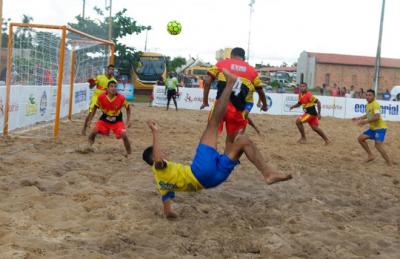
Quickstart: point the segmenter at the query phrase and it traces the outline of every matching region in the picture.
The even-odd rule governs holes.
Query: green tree
[[[167,70],[168,72],[172,71],[175,72],[177,68],[183,66],[184,64],[185,66],[187,62],[185,58],[181,57],[176,57],[171,60],[171,58],[170,57],[166,57],[167,66]]]
[[[138,25],[137,21],[126,15],[127,9],[124,8],[116,13],[112,18],[112,40],[116,43],[115,54],[115,66],[119,68],[123,74],[130,75],[135,63],[138,61],[139,56],[139,52],[134,48],[121,43],[121,39],[127,36],[140,33],[146,30],[151,30],[151,26]],[[100,8],[95,7],[95,11],[99,17],[98,19],[93,19],[89,17],[83,19],[80,15],[75,17],[76,21],[68,24],[71,27],[87,33],[100,38],[107,39],[108,31],[108,18]]]

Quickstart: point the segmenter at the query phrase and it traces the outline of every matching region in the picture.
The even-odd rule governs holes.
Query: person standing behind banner
[[[178,88],[179,83],[178,79],[175,77],[173,72],[169,72],[167,79],[165,81],[165,93],[167,96],[167,104],[166,111],[167,109],[168,111],[171,98],[172,98],[177,112],[177,110],[178,110],[176,98],[177,95],[179,95],[179,86]]]

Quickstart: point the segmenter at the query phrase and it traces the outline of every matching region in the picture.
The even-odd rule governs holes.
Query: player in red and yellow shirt
[[[299,143],[306,143],[306,137],[304,128],[303,123],[308,123],[312,129],[322,137],[325,142],[325,144],[329,144],[330,142],[326,135],[319,127],[319,119],[321,119],[321,103],[312,93],[308,91],[306,82],[300,85],[300,91],[299,96],[298,103],[290,107],[290,110],[302,106],[303,110],[304,110],[304,114],[298,117],[296,121],[296,124],[300,132],[301,136]],[[317,104],[318,112],[315,107]]]
[[[241,48],[233,48],[231,54],[231,58],[220,61],[208,71],[209,79],[205,83],[203,95],[203,103],[200,109],[209,106],[208,101],[209,90],[212,82],[217,79],[217,93],[216,100],[218,101],[226,85],[226,80],[221,70],[225,69],[241,79],[241,83],[237,88],[232,91],[225,115],[221,123],[219,132],[221,132],[225,123],[227,133],[226,144],[228,146],[233,143],[240,130],[244,129],[248,122],[248,115],[253,105],[253,93],[258,92],[260,99],[263,104],[261,109],[264,111],[268,110],[265,94],[261,86],[261,82],[257,72],[254,68],[244,61],[245,55],[245,51]]]
[[[129,105],[126,100],[124,96],[118,93],[117,88],[117,81],[110,81],[108,84],[108,89],[107,93],[103,93],[99,95],[95,106],[90,114],[90,115],[87,127],[89,125],[98,108],[102,111],[102,115],[96,123],[96,127],[94,128],[89,136],[89,145],[91,146],[94,144],[95,138],[98,133],[105,135],[108,135],[111,130],[114,134],[117,139],[121,139],[122,137],[127,154],[131,154],[131,146],[128,137],[127,137],[125,125],[123,121],[122,108],[125,107],[127,114],[127,126],[130,127],[130,119],[131,113]]]
[[[88,80],[90,89],[94,87],[96,87],[96,88],[92,95],[89,106],[89,112],[85,120],[84,126],[82,130],[82,135],[86,135],[86,126],[89,119],[90,114],[93,110],[97,102],[99,95],[106,92],[110,81],[117,81],[114,77],[114,65],[110,64],[107,68],[106,74],[98,75],[94,78],[91,78]]]

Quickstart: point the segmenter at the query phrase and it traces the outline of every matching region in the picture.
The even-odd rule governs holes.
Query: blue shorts
[[[363,135],[365,135],[369,137],[369,139],[374,140],[379,142],[383,142],[385,138],[386,130],[387,129],[379,129],[375,130],[369,129],[367,131],[363,132]]]
[[[237,164],[239,164],[239,160],[235,161],[231,159],[226,155],[219,154],[216,149],[205,144],[199,144],[197,148],[195,156],[192,162],[191,169],[193,174],[196,178],[202,185],[205,189],[216,187],[227,179]]]
[[[249,102],[248,101],[245,105],[244,109],[248,111],[250,114],[250,112],[252,109],[254,105],[254,103]]]

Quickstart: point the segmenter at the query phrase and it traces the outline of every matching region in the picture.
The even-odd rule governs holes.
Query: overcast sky
[[[297,61],[299,54],[303,51],[375,56],[377,47],[381,6],[382,0],[255,0],[251,28],[250,63],[280,64],[284,61],[290,64]],[[215,52],[220,48],[240,46],[247,50],[249,27],[249,0],[113,0],[113,13],[124,8],[128,9],[128,15],[144,25],[151,25],[153,29],[148,34],[148,50],[159,52],[170,56],[197,57],[215,64]],[[36,23],[63,25],[74,20],[74,17],[82,12],[82,0],[3,0],[3,16],[19,23],[23,14],[31,15]],[[400,58],[400,0],[387,0],[382,48],[382,57]],[[181,21],[183,29],[179,36],[170,36],[166,30],[167,22],[174,19]],[[145,33],[123,39],[127,44],[140,50],[144,50]],[[105,0],[86,0],[86,16],[95,17],[93,6],[105,7]]]

